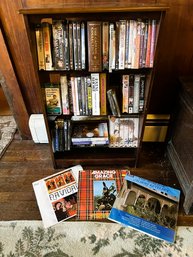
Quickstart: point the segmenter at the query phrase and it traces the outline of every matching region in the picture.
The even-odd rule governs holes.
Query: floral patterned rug
[[[3,154],[11,142],[12,140],[17,127],[14,119],[13,116],[0,116],[0,158],[1,158]]]
[[[171,244],[165,242],[128,228],[115,223],[80,222],[67,222],[58,224],[55,226],[48,229],[44,229],[41,221],[7,221],[3,222],[0,222],[0,256],[3,257],[90,257],[94,256],[99,257],[164,257],[193,257],[193,248],[192,244],[193,240],[193,227],[178,227],[175,243]]]

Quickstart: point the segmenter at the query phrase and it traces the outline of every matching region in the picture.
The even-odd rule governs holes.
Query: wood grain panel
[[[28,124],[29,116],[27,112],[25,104],[23,100],[23,99],[17,79],[15,75],[11,61],[9,57],[9,54],[6,47],[1,29],[0,30],[0,50],[1,48],[0,55],[0,83],[3,89],[5,95],[9,104],[11,111],[17,123],[17,127],[19,131],[22,138],[24,139],[31,138],[31,134],[30,133]]]
[[[2,25],[2,29],[4,34],[6,43],[11,57],[13,61],[15,70],[25,103],[27,109],[29,114],[42,112],[42,109],[40,101],[40,97],[39,88],[37,85],[39,83],[36,71],[34,67],[34,61],[31,54],[29,42],[25,24],[25,20],[23,16],[18,13],[18,11],[21,7],[21,3],[20,0],[13,1],[11,0],[1,0],[0,7],[0,13]]]

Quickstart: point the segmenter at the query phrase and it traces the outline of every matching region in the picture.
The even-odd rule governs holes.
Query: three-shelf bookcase
[[[69,114],[63,113],[59,115],[48,115],[45,96],[42,97],[42,103],[53,163],[56,168],[63,168],[78,164],[85,166],[98,166],[102,167],[109,166],[137,166],[139,161],[139,156],[141,151],[144,128],[153,82],[154,72],[159,44],[159,33],[163,18],[168,8],[165,6],[158,6],[114,7],[107,7],[61,8],[57,7],[53,8],[40,8],[34,9],[26,8],[19,10],[20,14],[24,15],[26,23],[26,27],[29,33],[29,40],[39,83],[38,87],[41,95],[46,83],[60,83],[59,77],[63,76],[68,80],[67,84],[72,90],[72,85],[68,82],[80,78],[89,78],[94,74],[98,75],[105,74],[105,88],[106,113],[102,113],[100,107],[98,115],[90,114],[86,111],[82,113],[74,111],[73,106]],[[85,29],[85,67],[78,69],[74,66],[71,68],[59,68],[55,66],[52,70],[39,70],[36,31],[37,26],[41,24],[42,19],[49,19],[56,21],[64,21],[68,24],[78,23],[79,24],[84,23]],[[83,144],[78,141],[80,145],[73,145],[71,138],[74,126],[79,127],[99,122],[107,124],[108,130],[108,140],[103,144],[95,142],[103,142],[103,140],[91,139],[92,143],[87,141]],[[118,61],[118,65],[112,66],[108,63],[108,67],[103,69],[103,26],[100,27],[100,39],[97,43],[97,46],[92,44],[95,39],[89,38],[88,25],[93,23],[97,24],[108,24],[113,26],[114,40],[110,43],[111,39],[110,28],[108,31],[108,50],[113,43],[115,51],[113,57]],[[129,111],[129,105],[127,91],[123,91],[123,78],[128,78],[128,84],[132,84],[130,78],[141,77],[145,78],[141,100],[140,97],[140,83],[136,91],[133,87],[133,92],[137,91],[138,98],[137,105],[142,99],[143,105],[141,110]],[[60,149],[56,148],[54,135],[56,119],[61,119],[70,122],[70,129],[68,133],[68,147]],[[155,25],[154,35],[151,39],[153,47],[152,63],[148,65],[139,64],[140,53],[144,52],[145,44],[145,38],[148,34],[144,35],[145,25],[148,31],[148,22],[151,23],[151,32],[153,22]],[[119,141],[126,135],[125,144],[120,143],[113,145],[112,140],[116,132],[109,125],[116,120],[120,121],[119,128]],[[128,137],[128,122],[137,120],[136,144],[132,144],[131,133]],[[129,65],[125,65],[126,55],[128,55],[129,47],[137,56],[137,64]],[[97,67],[96,70],[90,70],[90,62],[95,61],[93,55],[96,54],[101,67]],[[112,89],[115,94],[115,103],[108,99],[107,91]],[[136,24],[135,31],[131,33],[132,28],[130,25],[132,20]],[[88,97],[83,95],[79,100],[79,104],[83,102]],[[125,34],[121,34],[122,27],[122,21],[125,26]],[[89,130],[86,136],[91,137],[95,134]],[[121,55],[124,51],[124,65],[120,64],[122,59]],[[51,24],[51,37],[53,37],[53,27]],[[123,106],[123,101],[126,101],[126,111]],[[130,37],[136,38],[130,44]],[[51,51],[54,49],[52,38]],[[63,133],[61,137],[65,137],[65,131]],[[140,30],[137,29],[139,23],[140,25]],[[144,27],[143,33],[141,27]]]

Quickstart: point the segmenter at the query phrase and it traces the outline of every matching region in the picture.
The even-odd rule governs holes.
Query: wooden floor
[[[0,204],[1,208],[0,215],[0,220],[39,220],[41,219],[35,198],[32,187],[32,182],[52,174],[57,171],[53,168],[50,156],[49,148],[47,144],[34,144],[33,141],[27,140],[20,140],[17,136],[12,142],[4,155],[0,161]],[[160,145],[144,144],[139,167],[130,169],[131,173],[163,184],[179,188],[178,182],[172,169],[164,154],[164,151]],[[193,216],[184,214],[182,206],[183,200],[183,194],[182,194],[179,214],[178,225],[193,225]]]

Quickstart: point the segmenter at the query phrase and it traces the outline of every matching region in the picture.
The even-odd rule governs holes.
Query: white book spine
[[[91,79],[92,95],[92,115],[100,115],[100,84],[99,73],[91,73]]]
[[[125,48],[126,32],[126,21],[120,21],[119,39],[119,69],[121,70],[125,68]]]
[[[110,23],[109,28],[109,72],[112,72],[113,69],[115,69],[115,31],[114,24],[112,23]]]

